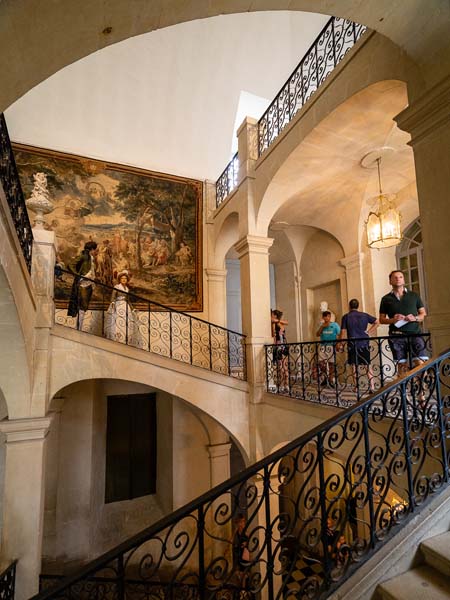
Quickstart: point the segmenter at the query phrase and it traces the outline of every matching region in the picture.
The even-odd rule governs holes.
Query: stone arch
[[[194,0],[187,6],[183,3],[172,3],[168,9],[164,0],[148,3],[144,1],[130,3],[123,0],[113,0],[106,4],[100,0],[93,0],[84,6],[75,0],[68,0],[57,3],[43,3],[36,0],[27,0],[21,3],[2,3],[0,18],[5,25],[2,38],[0,57],[3,76],[0,100],[0,110],[4,109],[30,89],[60,69],[104,47],[134,36],[179,23],[229,13],[268,10],[298,10],[328,14],[330,4],[325,0],[297,0],[294,5],[286,2],[258,0],[236,0],[231,8],[224,9],[222,2],[205,4],[202,0]],[[419,59],[426,46],[424,41],[431,30],[442,31],[442,11],[435,11],[435,15],[418,14],[414,3],[394,11],[389,0],[380,0],[376,10],[368,11],[365,6],[347,0],[340,4],[336,15],[364,24],[389,37],[413,56]],[[416,23],[415,36],[408,36],[409,31],[402,26],[409,21]],[[33,61],[24,61],[23,57],[32,52]],[[20,77],[7,77],[7,73],[20,73]],[[379,14],[388,14],[390,18],[380,19]],[[419,24],[423,18],[423,27]],[[439,41],[444,48],[444,41]]]
[[[407,105],[406,82],[412,65],[396,46],[380,36],[375,34],[362,39],[359,51],[347,56],[329,77],[328,83],[311,98],[307,106],[299,112],[285,131],[272,146],[256,163],[256,187],[255,202],[257,207],[256,230],[257,235],[266,235],[270,221],[274,217],[286,198],[275,198],[281,191],[279,179],[282,173],[295,163],[297,172],[300,172],[299,155],[302,151],[302,146],[331,118],[339,112],[344,115],[350,103],[355,103],[362,99],[365,95],[369,98],[377,94],[388,93],[395,88],[401,100],[393,103],[389,111],[394,126],[393,117]],[[365,69],[365,79],[354,75]],[[328,86],[332,87],[332,93],[325,93]],[[315,224],[306,222],[305,225]]]
[[[225,264],[225,258],[227,253],[239,239],[239,214],[234,211],[226,215],[224,219],[218,227],[218,233],[215,240],[215,250],[214,255],[215,263],[219,268],[223,268]]]
[[[17,418],[23,418],[29,416],[29,412],[31,400],[31,377],[29,367],[26,344],[14,296],[9,284],[3,265],[0,264],[0,303],[1,307],[0,338],[2,342],[0,346],[0,395],[3,399],[7,408],[7,413],[10,419]]]
[[[248,383],[238,381],[229,377],[213,373],[175,360],[128,348],[125,355],[122,347],[118,349],[117,343],[101,339],[86,340],[84,335],[81,343],[55,336],[53,340],[51,360],[51,372],[49,386],[49,398],[54,398],[58,391],[75,382],[86,380],[101,380],[118,379],[146,385],[170,394],[181,399],[197,409],[202,411],[230,432],[247,454],[249,450]],[[72,368],[75,363],[78,369]]]

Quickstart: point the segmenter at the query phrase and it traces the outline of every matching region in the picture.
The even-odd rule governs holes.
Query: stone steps
[[[450,600],[450,531],[420,543],[420,550],[426,563],[389,580],[378,586],[377,591],[377,597],[381,600]]]

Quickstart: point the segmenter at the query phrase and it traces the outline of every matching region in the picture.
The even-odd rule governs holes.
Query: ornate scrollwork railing
[[[155,593],[157,598],[204,600],[230,600],[263,598],[320,599],[326,597],[346,578],[397,532],[408,519],[449,483],[450,355],[447,351],[371,397],[344,411],[175,512],[39,595],[34,600],[81,598],[151,598]]]
[[[271,145],[306,102],[317,90],[337,65],[365,32],[367,27],[348,20],[336,17],[331,17],[301,61],[285,83],[276,97],[258,122],[258,151],[260,155]]]
[[[0,598],[3,600],[14,600],[15,592],[15,587],[16,569],[17,561],[13,561],[9,566],[0,573]]]
[[[306,102],[317,90],[341,60],[367,30],[366,26],[338,17],[331,17],[282,88],[258,122],[258,156],[262,155],[267,148],[271,145]],[[216,182],[216,208],[220,205],[237,185],[237,179],[239,162],[237,152]]]
[[[265,346],[266,366],[266,385],[269,392],[318,403],[346,408],[375,392],[398,377],[398,363],[393,358],[392,345],[398,342],[398,337],[377,337],[335,341],[325,343],[317,341],[295,343],[279,345],[269,345]],[[409,370],[431,357],[431,341],[429,333],[400,336],[405,347]]]
[[[239,166],[238,153],[236,153],[227,165],[218,179],[216,183],[216,207],[219,207],[225,199],[237,185],[238,181],[238,174]]]
[[[96,281],[81,277],[58,267],[55,271],[55,323],[102,337],[212,371],[245,380],[246,378],[245,336],[198,318],[136,295],[120,291]],[[68,306],[73,299],[78,307],[83,286],[82,282],[93,284],[88,309],[84,313],[75,310],[76,316],[68,316]]]
[[[16,232],[28,270],[31,273],[31,260],[33,239],[32,230],[27,211],[13,153],[4,115],[0,113],[0,181],[4,191]]]

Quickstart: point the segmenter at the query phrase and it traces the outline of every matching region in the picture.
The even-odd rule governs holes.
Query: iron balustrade
[[[236,153],[228,164],[216,182],[216,207],[219,207],[226,198],[237,185],[238,181],[238,174],[239,166],[238,153]]]
[[[405,522],[449,482],[450,355],[449,350],[358,404],[347,409],[221,484],[186,506],[169,515],[34,598],[38,600],[81,598],[127,599],[149,597],[158,585],[158,597],[170,599],[229,600],[267,598],[321,599],[328,596],[334,589],[398,531]]]
[[[124,344],[212,371],[245,380],[246,376],[245,336],[180,311],[176,311],[157,302],[129,293],[124,292],[88,278],[78,276],[57,266],[55,270],[55,323],[113,340]],[[92,283],[93,289],[89,307],[81,320],[79,312],[75,318],[67,315],[67,305],[73,289],[76,296],[80,293],[80,285],[82,281]]]
[[[15,590],[16,569],[17,561],[13,561],[8,567],[4,569],[0,576],[0,598],[3,600],[14,600]]]
[[[277,345],[266,345],[265,350],[267,391],[300,399],[344,408],[350,406],[378,390],[398,376],[398,364],[392,356],[391,343],[399,337],[380,336],[368,338],[357,338],[329,342],[311,341]],[[419,354],[424,358],[431,357],[431,341],[429,333],[400,336],[406,345],[408,366],[411,370],[416,364],[414,358],[416,341],[423,340],[424,350]]]
[[[3,113],[0,116],[0,181],[4,191],[16,232],[28,270],[31,273],[31,264],[33,237],[32,230],[27,211],[11,144],[5,119]]]
[[[259,157],[271,145],[297,113],[318,89],[325,80],[367,29],[365,26],[337,17],[331,17],[282,88],[261,118],[258,123],[258,149]]]
[[[331,17],[282,88],[258,122],[258,156],[262,155],[276,139],[307,101],[317,90],[337,65],[367,30],[366,26],[338,17]],[[237,186],[239,161],[236,153],[220,176],[216,183],[216,207],[220,206],[231,192]]]

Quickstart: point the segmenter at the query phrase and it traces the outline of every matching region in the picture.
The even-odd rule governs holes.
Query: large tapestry
[[[38,172],[46,173],[51,198],[55,208],[47,217],[48,226],[56,232],[57,244],[57,261],[63,269],[70,265],[83,248],[86,242],[92,240],[98,243],[96,275],[104,284],[114,286],[116,274],[125,268],[131,272],[132,278],[130,285],[133,293],[179,310],[202,311],[202,182],[99,161],[83,157],[18,144],[14,144],[14,153],[25,198],[29,197],[33,188],[33,175]],[[57,298],[68,299],[70,290],[58,290]]]

